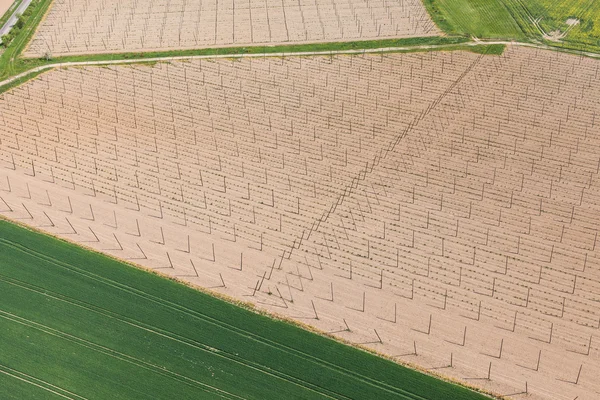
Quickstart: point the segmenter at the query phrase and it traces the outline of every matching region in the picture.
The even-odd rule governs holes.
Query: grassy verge
[[[155,55],[149,56],[153,53],[141,53],[142,58],[138,59],[134,58],[112,58],[98,57],[96,60],[94,56],[88,58],[84,56],[69,57],[65,57],[58,60],[38,62],[38,60],[32,61],[25,70],[34,68],[59,62],[79,62],[92,61],[131,60],[131,64],[138,64],[153,65],[156,61],[144,61],[144,59],[149,60],[155,57],[161,57]],[[491,45],[483,43],[475,46],[463,43],[455,44],[450,43],[434,49],[434,51],[468,51],[479,54],[494,55],[502,55],[507,46],[499,44]],[[46,70],[33,72],[5,85],[0,86],[0,94],[4,93],[13,88],[17,87],[30,80],[49,70]],[[404,50],[397,50],[389,51],[389,53],[414,53],[432,51],[425,47],[414,46],[416,47],[409,47]],[[210,55],[221,54],[228,55],[243,54],[241,53],[229,53],[191,54],[194,55]],[[275,51],[271,54],[277,54]],[[252,54],[247,52],[245,54]]]
[[[34,0],[28,8],[29,15],[25,24],[14,37],[4,52],[0,56],[0,79],[4,79],[17,74],[23,71],[19,66],[20,59],[19,56],[30,40],[53,0]]]
[[[501,44],[493,44],[491,45],[474,46],[469,49],[469,50],[476,53],[480,54],[491,55],[501,55],[505,52],[506,46]]]
[[[17,87],[30,80],[40,75],[47,71],[37,71],[26,75],[14,81],[4,85],[0,86],[0,94],[4,93],[9,90],[13,88]]]
[[[14,39],[19,35],[20,31],[24,29],[28,23],[31,17],[33,11],[32,7],[35,7],[37,1],[35,1],[30,4],[30,7],[27,7],[21,15],[17,15],[17,20],[15,24],[10,31],[6,34],[2,36],[2,46],[6,48],[11,44]]]
[[[439,399],[469,400],[484,399],[482,395],[411,370],[365,352],[222,301],[178,283],[126,265],[67,243],[0,220],[0,290],[3,299],[0,305],[0,331],[3,339],[0,343],[0,371],[10,372],[9,376],[20,376],[60,393],[72,393],[89,398],[133,399],[160,398],[243,398],[264,400],[290,398]],[[32,398],[41,391],[39,386],[21,387],[16,377],[7,381],[7,385],[16,385],[25,398]]]
[[[232,47],[150,52],[112,53],[68,56],[58,57],[48,60],[44,58],[22,58],[15,54],[24,48],[32,33],[22,39],[28,32],[23,30],[15,38],[12,44],[0,58],[0,79],[4,79],[38,67],[46,65],[73,62],[95,62],[119,60],[141,60],[157,58],[165,58],[181,56],[200,56],[223,55],[290,53],[313,52],[321,52],[347,50],[374,49],[393,47],[413,47],[412,51],[423,51],[422,47],[442,45],[454,48],[469,41],[467,37],[425,37],[368,41],[343,42],[335,43],[320,43],[274,46]],[[0,94],[23,83],[40,73],[32,73],[14,82],[0,87]],[[22,43],[17,50],[17,43]],[[37,16],[36,10],[31,14]]]
[[[116,53],[64,56],[58,57],[48,60],[41,58],[20,58],[14,63],[12,75],[43,65],[68,62],[100,61],[159,58],[164,58],[180,56],[228,55],[251,54],[295,53],[304,52],[319,52],[383,48],[390,47],[397,47],[441,45],[450,45],[464,43],[470,40],[465,37],[419,37],[415,38],[393,39],[381,40],[342,42],[268,46],[238,47],[208,48],[202,49],[144,52]]]

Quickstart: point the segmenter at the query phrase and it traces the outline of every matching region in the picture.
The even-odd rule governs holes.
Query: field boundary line
[[[495,45],[510,45],[534,48],[551,51],[556,51],[576,55],[582,55],[593,58],[600,59],[600,54],[598,53],[556,47],[543,44],[514,41],[497,40],[493,41],[478,40],[478,41],[455,44],[426,45],[391,47],[364,49],[337,50],[323,51],[285,52],[274,53],[228,54],[198,55],[174,56],[109,60],[87,61],[73,61],[48,64],[32,68],[4,80],[0,82],[0,88],[18,81],[32,74],[38,74],[42,72],[58,68],[121,65],[179,61],[213,59],[273,58],[317,56],[352,55],[376,54],[425,50],[460,50],[460,47],[471,47]]]
[[[226,329],[247,338],[287,353],[292,354],[309,362],[315,363],[344,375],[349,376],[386,391],[402,396],[407,399],[425,400],[422,396],[374,379],[360,375],[343,367],[335,365],[328,361],[281,343],[269,339],[237,327],[223,321],[173,302],[155,296],[107,278],[101,277],[88,271],[84,271],[72,265],[65,266],[64,263],[52,258],[48,259],[38,256],[34,250],[25,248],[0,238],[0,241],[13,248],[29,255],[46,261],[114,288],[158,304],[162,306],[191,316],[198,319]],[[194,347],[198,345],[207,346],[194,339],[191,339],[179,334],[167,331],[161,328],[151,326],[147,324],[96,306],[88,307],[74,303],[60,297],[69,297],[58,294],[59,297],[52,296],[62,301],[106,315],[128,324],[183,343]],[[260,365],[253,362],[254,366],[243,363],[244,365],[263,371],[256,365]],[[293,383],[293,380],[286,379],[287,374],[284,376],[274,375]],[[11,278],[4,277],[4,281],[10,283]],[[311,386],[319,387],[313,383],[305,382]],[[28,290],[37,291],[29,287]],[[220,355],[220,352],[211,352]],[[103,311],[93,310],[97,308]],[[231,359],[240,363],[241,361]],[[122,318],[115,317],[117,315]],[[150,329],[150,327],[158,330]],[[16,286],[23,286],[18,284]]]
[[[48,260],[43,256],[38,256],[34,250],[25,247],[0,238],[0,242],[33,257],[46,261],[68,270],[116,289],[147,300],[177,312],[183,313],[216,326],[226,329],[244,337],[315,363],[343,374],[363,381],[373,386],[378,387],[389,392],[393,392],[403,396],[409,396],[416,400],[425,400],[422,396],[371,378],[363,376],[357,373],[297,349],[242,329],[198,311],[190,309],[182,305],[155,296],[140,290],[98,275],[52,258]],[[139,324],[149,326],[149,325],[131,318],[100,307],[89,305],[85,306],[76,304],[60,297],[70,298],[64,295],[54,293],[58,299],[101,314],[103,313],[92,308],[99,309],[116,319],[132,325]],[[198,341],[173,332],[169,332],[161,328],[152,327],[179,337],[171,339],[181,341],[182,338],[193,343],[199,343]],[[19,284],[11,283],[15,279],[4,277],[0,274],[0,279],[17,286],[24,287],[23,282]],[[121,320],[113,315],[118,316],[127,320]],[[37,291],[29,287],[28,290]],[[25,284],[31,286],[36,286],[31,284]],[[144,330],[148,328],[141,326]]]

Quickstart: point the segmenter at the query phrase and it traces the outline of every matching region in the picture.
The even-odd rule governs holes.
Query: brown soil
[[[101,2],[93,0],[70,1],[66,0],[55,0],[47,17],[40,26],[25,55],[36,58],[47,53],[56,56],[70,54],[168,50],[232,46],[252,46],[329,41],[361,40],[400,37],[437,35],[439,32],[419,0],[408,0],[389,2],[385,0],[340,0],[284,2],[269,0],[254,2],[235,0],[220,2],[215,0],[195,1],[160,1],[112,0]]]
[[[14,0],[0,0],[0,16],[4,15],[4,14],[10,7],[14,2]]]
[[[503,56],[479,56],[468,52],[197,61],[148,66],[55,70],[3,95],[0,101],[0,213],[52,233],[284,315],[391,356],[495,392],[523,398],[526,385],[530,399],[597,399],[598,343],[600,281],[597,236],[600,127],[596,120],[600,63],[590,59],[511,46]]]

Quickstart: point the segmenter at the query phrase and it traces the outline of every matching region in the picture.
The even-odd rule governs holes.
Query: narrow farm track
[[[108,356],[116,362],[125,362],[136,367],[212,394],[221,398],[240,399],[247,398],[194,378],[190,371],[182,371],[158,364],[138,350],[124,350],[108,343],[87,337],[88,333],[76,331],[60,325],[61,316],[52,310],[62,310],[76,320],[79,314],[88,316],[102,326],[111,326],[115,331],[128,337],[144,337],[151,343],[169,342],[174,349],[189,348],[182,353],[205,354],[201,359],[217,358],[228,364],[238,365],[236,372],[240,368],[253,371],[267,378],[297,386],[319,398],[345,399],[352,398],[333,387],[326,387],[308,379],[300,378],[298,374],[279,370],[274,364],[254,359],[233,349],[223,349],[208,339],[210,332],[220,332],[234,343],[246,343],[249,348],[289,360],[290,364],[303,365],[311,369],[317,368],[343,380],[356,382],[387,397],[411,400],[426,400],[430,398],[374,378],[341,364],[337,365],[331,361],[252,331],[215,317],[196,308],[188,307],[145,291],[100,274],[75,266],[75,262],[64,262],[20,243],[3,237],[0,241],[2,253],[13,259],[52,273],[61,281],[67,279],[84,284],[79,290],[86,291],[85,286],[89,286],[109,297],[118,297],[133,304],[151,303],[154,315],[168,314],[177,320],[198,321],[195,325],[204,327],[195,338],[168,325],[164,326],[132,316],[127,311],[99,305],[91,298],[77,298],[68,294],[69,290],[58,285],[58,290],[41,277],[33,279],[21,267],[8,265],[3,269],[0,262],[0,285],[5,287],[4,293],[13,293],[15,299],[22,297],[31,298],[33,303],[52,304],[44,314],[38,314],[32,309],[19,311],[18,300],[4,302],[0,315],[4,326],[9,322],[91,351],[100,356]]]
[[[205,55],[197,56],[179,56],[144,58],[90,61],[77,61],[48,64],[32,68],[6,79],[0,81],[0,90],[5,86],[18,82],[22,84],[32,75],[57,68],[92,66],[123,65],[132,64],[166,62],[189,60],[214,59],[239,59],[243,58],[288,57],[323,56],[372,54],[415,51],[440,50],[457,48],[455,44],[443,44],[441,45],[426,45],[349,50],[269,53]],[[495,40],[479,40],[461,43],[460,46],[474,47],[492,45],[508,45],[519,46],[586,56],[593,58],[600,58],[600,54],[592,52],[578,51],[567,49],[561,49],[543,44],[513,41]]]

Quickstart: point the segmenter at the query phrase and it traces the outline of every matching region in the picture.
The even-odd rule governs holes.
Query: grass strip
[[[48,71],[37,71],[26,75],[16,80],[4,85],[0,86],[0,95],[4,93],[29,81],[35,78],[43,73]]]
[[[39,58],[21,58],[16,62],[13,75],[36,67],[50,64],[70,62],[99,61],[160,58],[196,56],[225,55],[254,54],[293,53],[308,52],[319,52],[372,49],[395,47],[451,45],[469,42],[468,38],[459,36],[447,37],[426,37],[362,41],[323,43],[295,44],[286,45],[239,47],[228,47],[147,52],[104,53],[84,55],[75,55],[55,57],[50,60]]]
[[[381,53],[412,53],[434,51],[467,51],[478,54],[493,55],[502,55],[507,46],[503,45],[488,45],[483,43],[476,45],[467,45],[463,44],[453,45],[448,45],[441,47],[431,49],[416,47],[403,50],[396,50]],[[31,80],[44,73],[53,70],[51,69],[47,69],[40,71],[35,71],[29,74],[27,74],[18,79],[4,85],[0,86],[0,95]],[[143,65],[152,66],[161,61],[152,61],[136,60],[132,59],[130,63],[124,63],[118,65]],[[99,67],[104,65],[100,64]]]
[[[79,55],[52,57],[51,59],[41,58],[23,58],[21,54],[36,31],[37,27],[47,12],[53,0],[34,0],[28,9],[30,14],[24,28],[18,31],[11,43],[0,57],[0,79],[3,80],[36,67],[52,64],[66,62],[140,59],[181,56],[243,54],[314,52],[383,48],[390,47],[441,45],[457,44],[469,41],[467,37],[456,36],[450,37],[424,37],[392,39],[340,42],[277,45],[271,46],[230,47],[166,51],[110,53]]]

